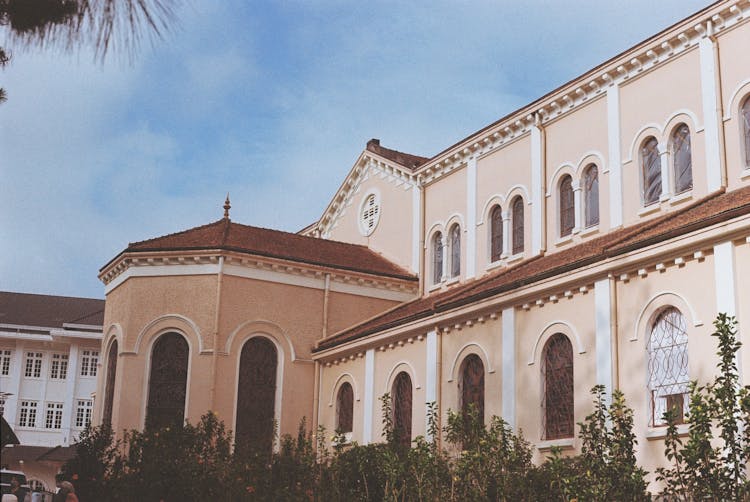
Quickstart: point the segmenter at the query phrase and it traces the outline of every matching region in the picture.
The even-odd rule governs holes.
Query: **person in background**
[[[79,502],[79,500],[75,493],[75,489],[71,482],[67,481],[63,481],[60,485],[61,485],[60,492],[65,492],[65,497],[64,502]]]
[[[11,487],[10,494],[15,495],[18,502],[26,502],[30,502],[30,498],[26,490],[22,486],[21,488],[20,482],[18,478],[13,476],[10,483]],[[27,501],[27,497],[29,497],[29,500]]]

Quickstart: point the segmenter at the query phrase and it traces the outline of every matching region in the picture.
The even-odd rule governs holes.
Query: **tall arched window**
[[[744,156],[746,168],[750,168],[750,95],[745,100],[740,110],[742,135],[744,146]]]
[[[277,377],[278,355],[276,347],[269,339],[262,337],[253,337],[244,343],[240,356],[235,434],[235,451],[242,453],[257,452],[267,453],[271,451],[273,444],[275,421],[276,381]]]
[[[512,254],[518,254],[524,252],[524,214],[523,199],[518,195],[514,200],[511,207],[512,229]]]
[[[651,422],[653,426],[667,425],[662,416],[668,410],[672,410],[678,423],[684,421],[684,416],[688,408],[688,393],[689,389],[687,332],[685,319],[679,310],[673,307],[668,307],[658,315],[652,324],[647,345],[648,357],[648,383],[651,412]]]
[[[480,357],[475,354],[470,354],[464,360],[461,365],[460,376],[461,408],[464,415],[468,412],[470,406],[474,406],[477,410],[479,419],[483,422],[484,416],[484,366]]]
[[[458,224],[454,224],[451,228],[449,235],[450,241],[450,277],[457,277],[460,275],[461,253],[461,231]]]
[[[643,204],[648,205],[657,202],[662,192],[661,163],[658,142],[655,137],[648,137],[643,143],[641,147],[641,173]]]
[[[177,333],[172,332],[161,335],[154,344],[151,356],[148,403],[146,415],[146,428],[153,429],[158,429],[170,426],[181,426],[184,422],[185,405],[188,371],[189,346],[184,337]]]
[[[393,409],[393,424],[396,441],[408,446],[411,442],[412,428],[412,382],[410,376],[405,372],[400,372],[396,377],[393,383],[391,392]]]
[[[443,250],[442,233],[436,232],[433,237],[432,242],[432,256],[433,278],[433,283],[437,284],[442,281],[443,267]]]
[[[354,395],[352,385],[348,382],[344,382],[338,390],[336,402],[336,432],[341,433],[351,433],[353,430],[353,415]]]
[[[590,164],[584,171],[583,180],[584,184],[583,191],[585,211],[585,225],[587,228],[599,224],[599,192],[598,169],[595,164]]]
[[[686,124],[679,124],[672,133],[671,142],[671,150],[676,193],[680,193],[692,189],[693,185],[690,130]]]
[[[498,205],[493,208],[490,215],[490,235],[491,261],[494,262],[500,260],[503,252],[503,227],[502,208]]]
[[[574,403],[573,370],[573,353],[572,346],[568,338],[564,334],[556,333],[548,340],[544,348],[542,370],[543,394],[542,405],[543,409],[544,439],[555,439],[573,437],[574,433]]]
[[[560,236],[566,236],[571,234],[575,224],[575,203],[571,176],[566,175],[560,180],[559,191],[559,206],[560,228]]]
[[[118,343],[116,339],[111,342],[107,357],[107,368],[104,395],[104,403],[102,421],[106,424],[111,425],[112,419],[116,371],[118,355]]]

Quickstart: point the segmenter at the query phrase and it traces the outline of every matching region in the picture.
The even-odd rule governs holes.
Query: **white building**
[[[91,419],[96,380],[99,369],[99,348],[101,341],[104,300],[4,292],[0,292],[0,412],[18,437],[20,444],[3,448],[2,465],[11,469],[23,470],[29,479],[42,481],[47,489],[54,488],[54,476],[62,463],[70,454],[66,447],[72,444]]]

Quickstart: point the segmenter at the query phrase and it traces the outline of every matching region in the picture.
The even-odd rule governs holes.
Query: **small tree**
[[[663,494],[674,500],[688,501],[693,500],[743,500],[750,496],[750,484],[747,478],[747,465],[750,455],[750,386],[740,387],[737,363],[737,353],[742,344],[737,340],[737,323],[735,318],[721,313],[714,322],[715,331],[710,335],[718,339],[719,373],[712,382],[702,386],[692,381],[690,388],[690,404],[687,418],[689,429],[687,442],[683,444],[677,433],[674,414],[670,411],[665,414],[668,425],[665,447],[665,455],[672,464],[670,468],[657,469],[658,479],[665,483]]]
[[[75,444],[75,455],[62,466],[61,473],[63,478],[73,482],[77,493],[82,500],[107,500],[108,489],[107,485],[118,457],[118,445],[114,440],[112,430],[108,423],[98,427],[87,426],[82,432],[78,440]]]

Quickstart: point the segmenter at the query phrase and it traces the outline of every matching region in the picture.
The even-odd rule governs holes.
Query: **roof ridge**
[[[104,302],[104,299],[87,297],[76,296],[60,295],[50,294],[32,293],[24,292],[4,291],[0,291],[0,294],[9,294],[16,295],[35,296],[40,297],[59,298],[63,298],[85,300],[90,300],[95,301]]]
[[[215,221],[202,225],[193,227],[183,230],[166,234],[151,238],[139,241],[129,242],[127,247],[144,244],[150,242],[187,233],[188,232],[199,230],[213,226],[219,224],[224,221],[224,217],[222,219]]]

